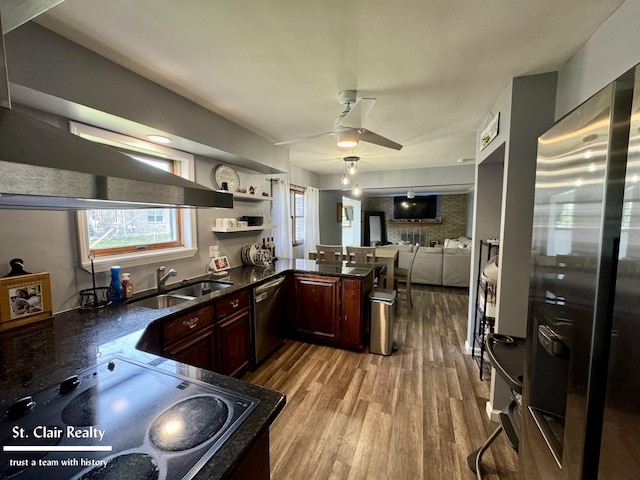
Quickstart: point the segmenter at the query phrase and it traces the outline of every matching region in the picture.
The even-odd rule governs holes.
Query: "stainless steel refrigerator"
[[[519,463],[519,479],[640,479],[640,71],[636,66],[559,121],[539,139],[536,179],[527,340]]]

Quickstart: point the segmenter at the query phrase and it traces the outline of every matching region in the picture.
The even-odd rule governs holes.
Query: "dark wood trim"
[[[392,221],[388,222],[388,224],[393,225],[404,225],[408,226],[415,225],[436,224],[441,224],[443,220],[439,219],[428,219],[430,220],[410,221]]]

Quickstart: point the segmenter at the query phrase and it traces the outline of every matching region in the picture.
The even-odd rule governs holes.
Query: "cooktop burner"
[[[62,383],[15,402],[9,409],[0,423],[0,442],[2,449],[0,460],[0,479],[81,479],[85,480],[134,478],[139,479],[190,479],[233,433],[260,402],[256,399],[120,357],[115,358],[72,376]]]

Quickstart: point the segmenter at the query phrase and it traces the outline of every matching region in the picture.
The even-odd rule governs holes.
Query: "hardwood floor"
[[[489,381],[479,381],[477,364],[464,350],[468,298],[465,289],[413,287],[414,308],[410,317],[407,313],[405,301],[399,301],[396,313],[395,339],[400,349],[391,356],[357,353],[287,340],[284,346],[257,370],[244,376],[245,380],[284,392],[287,397],[287,405],[271,428],[271,471],[273,480],[350,479],[443,480],[477,478],[468,468],[466,458],[484,442],[497,425],[488,421],[485,406],[489,393]],[[517,456],[501,434],[482,458],[486,480],[516,479]]]

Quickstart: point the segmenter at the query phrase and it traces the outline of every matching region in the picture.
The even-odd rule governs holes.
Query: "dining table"
[[[394,272],[398,262],[399,249],[392,246],[386,246],[384,247],[377,247],[375,250],[375,254],[374,263],[381,264],[386,267],[386,282],[387,288],[393,288],[394,282]],[[309,254],[309,260],[317,260],[317,252],[312,250]],[[343,253],[343,257],[346,258],[346,248]]]

